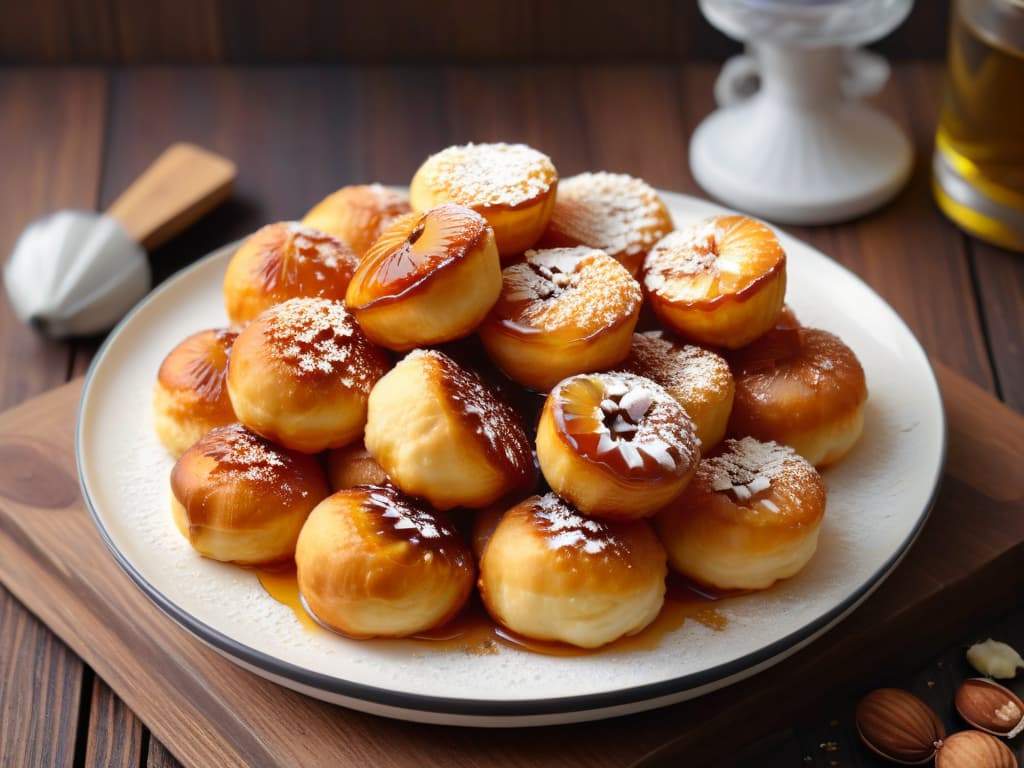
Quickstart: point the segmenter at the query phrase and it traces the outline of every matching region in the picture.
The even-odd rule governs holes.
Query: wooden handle
[[[230,193],[237,172],[235,164],[227,158],[191,144],[177,143],[165,150],[149,168],[108,208],[107,213],[118,221],[130,235],[146,249],[151,250],[171,239],[226,199]]]

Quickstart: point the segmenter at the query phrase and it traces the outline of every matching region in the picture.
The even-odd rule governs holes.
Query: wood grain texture
[[[181,764],[162,743],[151,737],[145,763],[146,768],[178,768]]]
[[[4,169],[5,181],[0,187],[0,252],[5,260],[21,231],[32,219],[65,207],[95,209],[97,199],[106,108],[106,77],[95,72],[22,72],[0,71],[0,167]],[[17,321],[5,291],[0,296],[0,361],[0,410],[65,381],[69,356],[67,345],[49,340]]]
[[[1024,254],[1013,253],[973,239],[969,240],[981,311],[984,320],[987,342],[997,379],[999,392],[1002,399],[1019,410],[1024,410]]]
[[[0,162],[6,181],[0,185],[0,253],[5,259],[22,228],[34,218],[62,207],[95,208],[106,107],[106,76],[91,72],[4,72],[0,72]],[[0,765],[70,765],[75,753],[83,664],[9,593],[0,586],[0,738]],[[0,410],[65,381],[71,353],[69,345],[48,340],[19,322],[13,313],[5,290],[0,299]]]
[[[89,712],[89,723],[84,768],[135,768],[140,765],[142,755],[143,727],[140,720],[102,680],[96,678],[93,683]]]
[[[918,654],[928,643],[943,644],[1024,587],[1024,495],[1011,469],[1024,461],[1024,418],[997,403],[972,384],[943,371],[941,379],[949,413],[951,444],[980,429],[996,435],[998,450],[975,450],[963,459],[996,467],[989,477],[971,471],[970,465],[947,480],[938,504],[917,545],[886,584],[835,631],[757,678],[757,684],[733,687],[689,703],[610,722],[514,731],[443,728],[400,723],[335,708],[277,687],[235,667],[180,630],[150,605],[108,556],[76,496],[70,437],[55,426],[72,420],[80,384],[76,382],[0,416],[0,453],[24,456],[20,482],[11,484],[10,460],[0,462],[0,579],[62,636],[187,765],[310,764],[329,752],[339,764],[416,765],[626,765],[662,748],[650,764],[670,764],[686,753],[689,765],[699,765],[708,740],[753,738],[796,717],[809,699],[778,694],[801,684],[835,692],[854,684],[866,671],[883,669],[912,645]],[[744,734],[735,734],[736,722],[744,722]],[[972,526],[961,524],[971,514]]]
[[[74,759],[83,671],[83,664],[68,648],[4,589],[0,598],[0,696],[0,766],[71,766]]]
[[[0,63],[121,65],[302,64],[345,63],[378,64],[524,63],[591,64],[650,62],[667,63],[698,59],[720,60],[740,47],[709,25],[692,0],[651,0],[638,5],[607,0],[523,0],[519,2],[482,3],[477,0],[442,0],[428,4],[412,0],[393,0],[386,4],[324,0],[293,0],[285,4],[268,0],[151,0],[143,4],[129,0],[37,0],[31,3],[7,3],[5,23],[0,29]],[[909,19],[879,46],[888,56],[940,58],[945,48],[949,0],[916,4]]]

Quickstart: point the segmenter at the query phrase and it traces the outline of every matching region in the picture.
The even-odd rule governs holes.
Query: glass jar
[[[946,86],[933,163],[933,190],[940,209],[963,230],[986,241],[1024,253],[1024,0],[953,0]]]

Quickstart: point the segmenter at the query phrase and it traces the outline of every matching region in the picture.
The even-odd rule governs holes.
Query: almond
[[[935,768],[1018,768],[1018,762],[1009,748],[995,737],[979,731],[969,730],[959,732],[947,738],[935,758]]]
[[[1014,693],[1005,687],[991,680],[983,678],[971,678],[964,681],[957,692],[955,700],[956,709],[964,720],[979,730],[1009,739],[1024,731],[1024,702]]]
[[[945,734],[944,727],[932,710],[916,696],[904,690],[888,688],[872,691],[859,702],[856,712],[856,723],[859,735],[867,746],[880,755],[896,763],[907,765],[921,765],[929,762],[942,745]]]

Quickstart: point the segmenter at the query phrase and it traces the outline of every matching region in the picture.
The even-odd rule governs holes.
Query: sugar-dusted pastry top
[[[680,475],[690,471],[699,457],[692,423],[686,418],[679,405],[665,390],[650,380],[628,373],[615,372],[577,376],[561,383],[552,393],[555,423],[580,456],[592,462],[605,464],[621,475],[641,479]]]
[[[277,359],[287,364],[301,377],[336,377],[346,388],[367,393],[383,372],[380,359],[381,353],[365,339],[355,320],[342,303],[320,299],[294,299],[272,307],[263,315],[266,320],[264,332],[270,348]]]
[[[643,181],[629,175],[604,172],[588,172],[560,180],[555,205],[543,241],[546,245],[559,246],[580,244],[599,248],[614,256],[637,256],[645,253],[672,229],[671,217],[656,191]]]
[[[506,268],[503,272],[503,289],[492,315],[505,329],[522,333],[573,331],[589,335],[617,325],[635,313],[641,302],[642,296],[639,286],[621,265],[602,251],[583,246],[527,252],[523,262]]]
[[[659,295],[668,301],[684,303],[693,302],[712,304],[727,297],[742,299],[785,266],[785,253],[772,231],[761,222],[744,216],[721,216],[710,218],[667,235],[650,250],[644,264],[644,285],[648,292]]]
[[[450,147],[429,157],[419,171],[426,185],[435,193],[457,203],[477,208],[496,209],[503,208],[514,209],[531,204],[548,192],[557,179],[557,172],[547,156],[523,144],[471,144]]]
[[[720,388],[728,386],[732,376],[728,363],[721,355],[699,346],[672,341],[660,331],[651,331],[634,334],[629,355],[621,366],[623,370],[652,379],[682,401],[697,403],[705,401]]]

